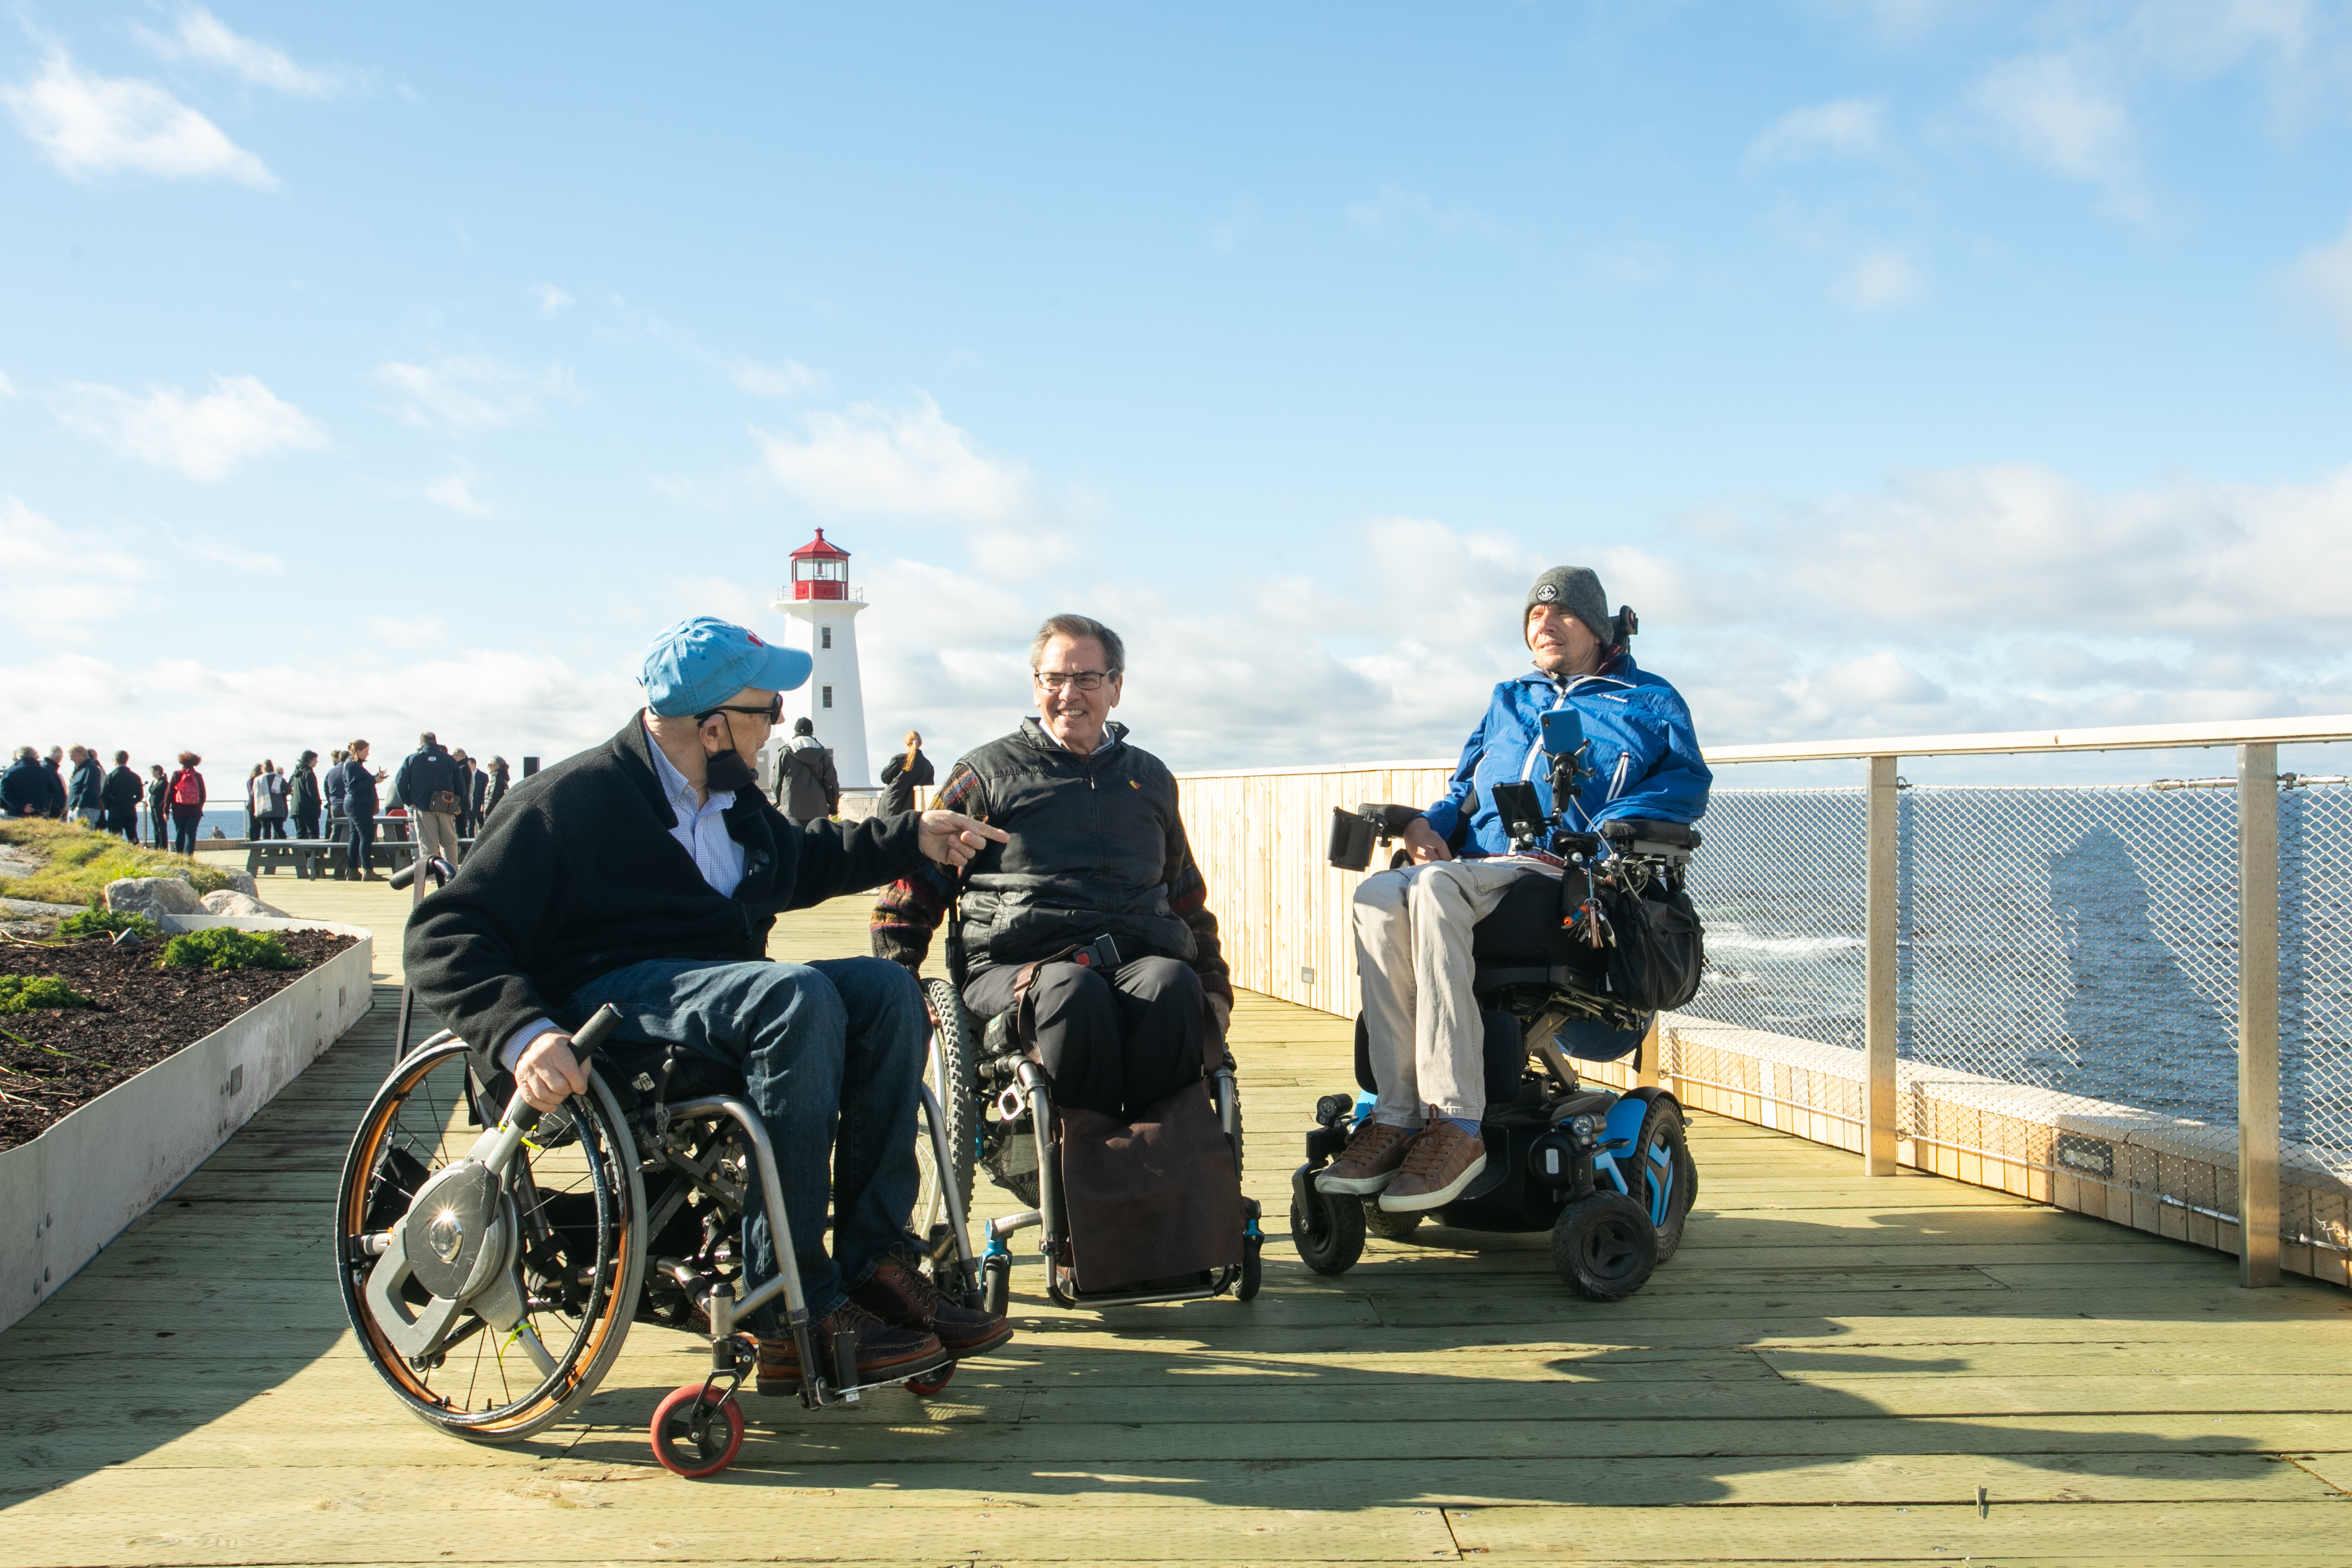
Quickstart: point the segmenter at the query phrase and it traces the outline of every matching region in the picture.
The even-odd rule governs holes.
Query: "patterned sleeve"
[[[872,954],[916,969],[926,960],[933,933],[938,930],[954,897],[951,881],[935,863],[926,863],[919,871],[883,888],[868,922]],[[937,797],[937,809],[958,811],[984,819],[985,802],[977,775],[959,763]]]

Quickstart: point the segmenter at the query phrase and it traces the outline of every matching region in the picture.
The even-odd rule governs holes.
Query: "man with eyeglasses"
[[[1005,833],[949,810],[846,823],[788,823],[759,789],[751,764],[782,713],[782,693],[807,679],[812,659],[714,617],[692,617],[657,637],[642,667],[647,705],[611,740],[520,783],[493,815],[458,875],[412,918],[404,947],[408,974],[429,1008],[470,1044],[485,1081],[509,1072],[530,1105],[547,1110],[587,1087],[568,1033],[607,1002],[624,1014],[606,1071],[623,1078],[656,1070],[669,1047],[740,1074],[775,1144],[798,1268],[821,1345],[844,1331],[856,1334],[860,1382],[908,1376],[1003,1344],[1013,1332],[1002,1319],[962,1308],[932,1289],[907,1223],[919,1184],[914,1151],[928,1026],[921,994],[905,969],[870,958],[776,963],[764,955],[776,914],[911,874],[929,862],[956,868]],[[753,1314],[761,1393],[790,1393],[800,1373],[794,1344],[771,1308]],[[756,1195],[746,1206],[747,1289],[777,1273],[775,1247]],[[824,1246],[829,1198],[835,1233],[832,1255]]]
[[[1126,741],[1127,729],[1108,717],[1122,697],[1124,647],[1117,633],[1087,616],[1061,614],[1045,621],[1032,642],[1033,688],[1040,716],[958,761],[937,799],[1004,831],[961,869],[930,866],[885,889],[872,921],[876,954],[919,966],[951,901],[960,898],[967,1007],[984,1017],[1022,1007],[1024,1034],[1054,1079],[1056,1105],[1108,1117],[1122,1130],[1202,1078],[1231,1016],[1233,991],[1203,882],[1179,816],[1177,783],[1163,762]],[[1116,968],[1094,944],[1105,935],[1116,945]]]

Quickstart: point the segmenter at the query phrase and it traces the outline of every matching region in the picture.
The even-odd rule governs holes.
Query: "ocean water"
[[[2230,790],[1919,787],[1903,793],[1898,815],[1898,1054],[1905,1059],[2118,1103],[2191,1121],[2235,1122],[2236,823]],[[1690,884],[1706,925],[1708,968],[1691,1013],[1831,1044],[1862,1045],[1864,798],[1861,790],[1722,791],[1711,799]],[[2281,1126],[2284,1138],[2352,1154],[2352,788],[2322,786],[2281,793]]]

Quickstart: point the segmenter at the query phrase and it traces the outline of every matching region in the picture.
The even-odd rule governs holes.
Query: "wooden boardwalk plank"
[[[358,1356],[327,1271],[326,1219],[345,1140],[389,1059],[404,898],[382,887],[278,879],[261,883],[273,902],[379,931],[377,1010],[154,1211],[0,1342],[0,1563],[598,1562],[1423,1563],[1469,1556],[1643,1562],[2339,1563],[2352,1463],[2352,1300],[2308,1282],[2246,1293],[2227,1258],[1924,1174],[1865,1182],[1853,1158],[1739,1123],[1695,1119],[1703,1198],[1681,1255],[1627,1303],[1583,1303],[1559,1285],[1542,1237],[1474,1237],[1427,1227],[1331,1280],[1306,1271],[1286,1242],[1288,1173],[1316,1096],[1348,1087],[1349,1024],[1245,995],[1233,1034],[1252,1129],[1246,1186],[1267,1205],[1267,1287],[1259,1300],[1087,1314],[1053,1310],[1025,1258],[1013,1276],[1021,1337],[928,1403],[891,1389],[844,1412],[753,1399],[744,1456],[721,1481],[688,1486],[652,1468],[641,1425],[658,1393],[700,1373],[698,1341],[643,1327],[574,1423],[515,1448],[469,1447],[402,1414]],[[860,951],[865,906],[845,900],[782,922],[771,952],[798,959]],[[983,1182],[982,1215],[1013,1206]]]

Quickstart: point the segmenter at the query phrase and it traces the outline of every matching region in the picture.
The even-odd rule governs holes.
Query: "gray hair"
[[[1106,674],[1115,676],[1124,674],[1124,642],[1116,632],[1102,623],[1086,616],[1067,613],[1049,616],[1041,626],[1033,640],[1030,656],[1033,670],[1036,668],[1047,644],[1055,636],[1079,640],[1092,638],[1102,647],[1108,667]]]

